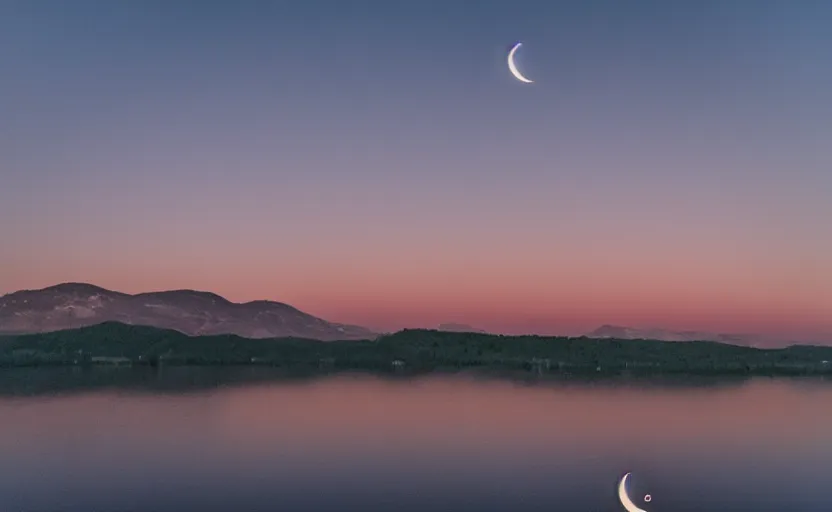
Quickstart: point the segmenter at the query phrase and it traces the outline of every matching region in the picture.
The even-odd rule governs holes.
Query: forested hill
[[[406,330],[372,340],[351,340],[327,342],[299,338],[249,339],[231,335],[207,336],[189,336],[176,331],[109,322],[84,328],[46,333],[0,337],[0,364],[6,366],[113,364],[154,365],[168,364],[215,365],[257,364],[299,369],[324,368],[347,370],[399,370],[422,371],[480,368],[531,370],[538,372],[667,373],[754,373],[769,374],[832,373],[832,347],[796,346],[780,349],[759,349],[712,342],[682,342],[526,336],[510,336],[425,330]]]

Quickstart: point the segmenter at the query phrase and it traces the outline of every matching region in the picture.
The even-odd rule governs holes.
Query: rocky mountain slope
[[[65,283],[39,290],[23,290],[0,297],[0,333],[35,333],[82,327],[109,321],[115,321],[133,325],[143,325],[176,330],[189,335],[234,334],[249,338],[300,337],[327,341],[375,338],[375,333],[362,327],[332,323],[305,313],[287,304],[269,301],[256,301],[244,303],[235,303],[213,293],[186,290],[164,291],[132,295],[108,290],[86,283]]]

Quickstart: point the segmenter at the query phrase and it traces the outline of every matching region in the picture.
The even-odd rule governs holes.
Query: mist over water
[[[832,407],[832,382],[813,379],[780,379],[665,381],[525,381],[467,376],[436,376],[402,379],[349,375],[314,378],[290,378],[264,370],[177,368],[162,374],[146,370],[9,370],[0,376],[0,510],[89,512],[248,511],[568,511],[623,511],[616,497],[617,479],[630,470],[630,493],[635,503],[649,511],[827,511],[832,509]]]

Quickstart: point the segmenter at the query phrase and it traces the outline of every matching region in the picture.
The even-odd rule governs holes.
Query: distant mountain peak
[[[232,303],[216,293],[189,289],[179,289],[175,290],[170,290],[140,293],[134,296],[151,297],[169,297],[174,298],[178,297],[185,298],[197,298],[209,300],[219,301],[230,304]]]
[[[254,308],[280,308],[294,310],[298,310],[291,305],[281,302],[277,301],[265,300],[255,300],[242,303],[239,305]]]
[[[20,291],[33,292],[49,291],[67,293],[86,293],[109,294],[117,293],[92,284],[80,282],[65,282],[41,289],[42,290],[22,290]]]

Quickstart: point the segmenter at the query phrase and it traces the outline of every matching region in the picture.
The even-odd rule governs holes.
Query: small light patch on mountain
[[[437,330],[441,331],[450,332],[461,332],[482,333],[486,333],[487,331],[473,327],[469,325],[460,323],[443,323],[438,326]]]

